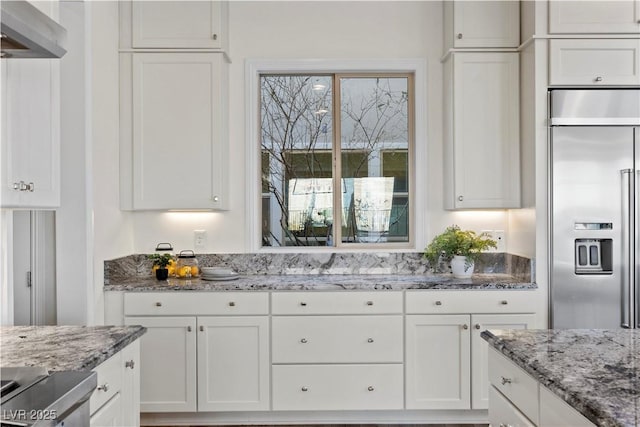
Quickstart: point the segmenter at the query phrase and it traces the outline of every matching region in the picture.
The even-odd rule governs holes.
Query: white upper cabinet
[[[60,95],[59,60],[41,59],[2,59],[2,141],[1,208],[36,208],[45,209],[58,207],[60,202]]]
[[[520,7],[518,1],[444,1],[445,27],[445,49],[454,48],[511,48],[518,47],[520,42]]]
[[[520,208],[519,88],[519,62],[518,53],[506,53],[484,52],[479,53],[455,52],[445,61],[445,209],[471,209]]]
[[[590,1],[550,0],[549,5],[549,32],[559,34],[564,33],[585,34],[610,33],[608,34],[640,33],[640,0],[612,0]]]
[[[579,85],[583,86],[640,85],[640,39],[552,39],[549,46],[549,63],[550,67],[549,76],[549,85]]]
[[[227,172],[228,160],[226,135],[226,75],[227,65],[221,53],[181,53],[143,53],[121,54],[121,208],[137,210],[195,209],[225,209],[227,205]]]
[[[121,3],[121,47],[137,49],[204,49],[227,50],[228,43],[227,18],[227,3],[219,1],[134,1]]]

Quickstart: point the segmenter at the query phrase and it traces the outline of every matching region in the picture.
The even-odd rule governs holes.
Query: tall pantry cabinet
[[[127,210],[141,210],[200,209],[223,210],[228,208],[228,185],[227,96],[228,76],[226,16],[226,3],[214,1],[136,1],[120,3],[120,129],[121,208]]]
[[[444,96],[444,132],[445,196],[444,205],[446,209],[520,208],[519,66],[519,1],[477,2],[455,1],[445,3],[444,10],[445,19]]]

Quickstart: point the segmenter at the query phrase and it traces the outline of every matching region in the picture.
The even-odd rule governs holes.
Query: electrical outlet
[[[503,230],[494,230],[493,234],[493,238],[497,241],[497,252],[506,252],[506,240],[505,231]]]
[[[194,230],[194,248],[197,249],[205,249],[207,240],[207,234],[206,230]]]

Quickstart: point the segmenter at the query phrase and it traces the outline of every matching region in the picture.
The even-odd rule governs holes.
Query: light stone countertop
[[[503,330],[483,331],[481,335],[492,346],[527,372],[588,419],[598,426],[640,426],[640,330],[605,330],[575,329],[573,330]]]
[[[521,289],[537,289],[537,284],[529,282],[520,282],[511,275],[503,274],[478,274],[469,279],[454,279],[450,274],[433,275],[357,275],[321,274],[317,275],[305,274],[307,275],[244,275],[230,281],[208,281],[200,279],[170,279],[166,281],[159,281],[152,277],[134,277],[116,280],[112,279],[104,287],[104,291],[132,291],[136,292],[153,291],[240,291],[313,290],[323,291],[342,290],[435,290],[498,290]]]
[[[91,370],[121,350],[144,334],[147,328],[140,326],[3,326],[0,329],[0,367],[17,367],[32,366],[45,367],[49,372],[62,371],[86,371]]]

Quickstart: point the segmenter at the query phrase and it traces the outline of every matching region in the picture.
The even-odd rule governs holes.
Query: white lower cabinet
[[[245,314],[263,314],[268,312],[268,293],[242,293],[193,293],[171,295],[164,293],[134,293],[125,295],[124,301],[125,325],[142,325],[148,328],[141,340],[141,412],[245,411],[269,409],[269,316],[249,316]],[[234,312],[241,314],[237,316],[227,315]],[[167,316],[167,312],[181,315]],[[189,311],[195,315],[186,316]]]
[[[527,427],[531,426],[550,427],[591,427],[595,425],[556,395],[543,386],[521,368],[491,347],[488,352],[489,362],[489,372],[491,384],[489,394],[489,421],[491,426],[500,426]]]
[[[110,426],[127,427],[136,427],[140,425],[140,409],[139,405],[140,397],[139,368],[140,352],[138,339],[93,369],[97,374],[97,387],[94,391],[89,401],[90,413],[90,427],[106,427]]]

